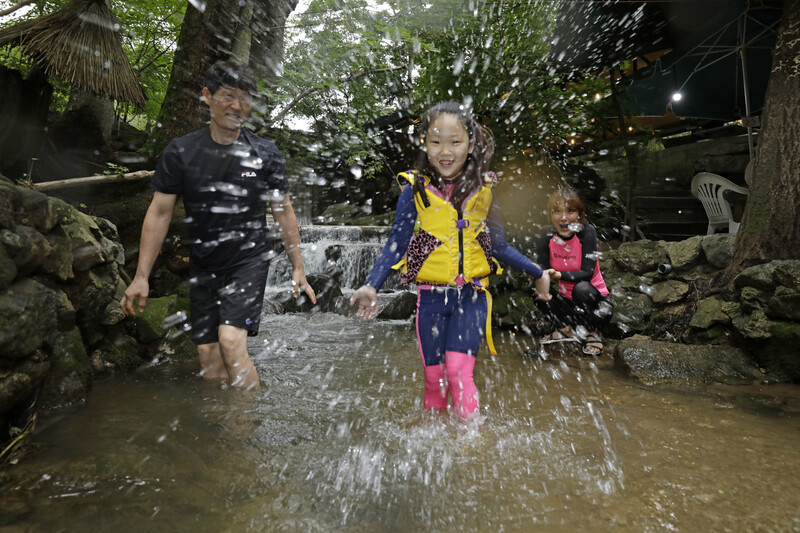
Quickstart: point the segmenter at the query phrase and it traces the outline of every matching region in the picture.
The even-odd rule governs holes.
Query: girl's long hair
[[[442,102],[429,109],[420,123],[420,141],[423,147],[431,123],[442,114],[451,114],[457,117],[458,121],[463,125],[469,136],[470,141],[474,140],[473,150],[468,156],[460,174],[454,181],[454,187],[451,203],[459,210],[463,202],[473,191],[482,186],[485,173],[488,171],[495,147],[493,137],[490,131],[476,121],[466,107],[455,102]],[[441,191],[444,180],[430,163],[425,149],[420,148],[414,168],[418,173],[429,177],[433,186]],[[424,181],[421,177],[415,180],[414,187],[415,192],[425,198]]]

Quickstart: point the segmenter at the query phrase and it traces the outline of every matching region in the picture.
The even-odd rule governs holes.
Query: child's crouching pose
[[[464,418],[479,413],[478,396],[473,379],[473,370],[477,353],[484,336],[490,331],[486,288],[494,257],[536,279],[536,295],[543,300],[550,300],[548,274],[506,242],[503,223],[493,190],[497,178],[488,169],[494,148],[491,134],[473,119],[470,113],[457,103],[448,102],[437,105],[428,111],[421,124],[421,150],[413,171],[399,174],[397,179],[402,189],[391,233],[364,285],[354,293],[350,304],[359,303],[357,315],[365,320],[373,318],[378,312],[377,292],[393,268],[402,268],[404,282],[416,285],[418,296],[416,329],[425,378],[424,409],[447,409],[449,394],[453,410]]]
[[[539,301],[536,305],[550,316],[558,329],[540,340],[541,344],[568,341],[579,341],[576,334],[583,339],[582,352],[587,355],[601,355],[603,344],[598,330],[610,321],[613,307],[609,293],[600,270],[597,254],[597,237],[595,228],[587,223],[585,216],[585,206],[576,190],[563,187],[551,195],[548,206],[553,228],[538,239],[537,244],[538,259],[552,279],[558,280],[558,291],[553,291],[551,299],[547,302]]]

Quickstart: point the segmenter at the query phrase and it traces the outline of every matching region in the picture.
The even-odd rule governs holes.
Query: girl
[[[537,295],[544,300],[549,299],[549,277],[543,270],[506,242],[502,219],[493,192],[497,177],[487,169],[495,148],[491,134],[473,119],[470,113],[457,103],[445,102],[430,109],[421,123],[421,149],[413,172],[399,173],[397,178],[402,190],[390,236],[366,281],[352,296],[350,304],[359,303],[356,315],[368,321],[378,313],[377,292],[393,268],[402,267],[404,282],[416,284],[418,295],[416,329],[425,378],[424,409],[447,410],[449,392],[454,412],[465,418],[479,413],[478,396],[473,380],[473,370],[478,349],[491,324],[488,309],[490,298],[486,289],[493,256],[535,278]]]
[[[557,292],[552,291],[552,298],[547,302],[537,302],[538,306],[552,318],[558,329],[540,340],[541,344],[578,340],[575,336],[576,331],[584,341],[582,350],[585,355],[601,355],[604,343],[596,330],[610,321],[613,306],[599,266],[596,229],[586,223],[584,203],[573,188],[561,188],[549,198],[548,208],[554,228],[540,237],[537,243],[538,259],[551,278],[559,281]]]

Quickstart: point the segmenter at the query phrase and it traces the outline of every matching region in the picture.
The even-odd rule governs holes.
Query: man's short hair
[[[257,95],[257,86],[253,71],[247,66],[231,60],[225,61],[220,60],[211,65],[206,72],[205,77],[205,87],[208,88],[212,95],[216,93],[220,86],[226,86],[242,90],[252,95]]]

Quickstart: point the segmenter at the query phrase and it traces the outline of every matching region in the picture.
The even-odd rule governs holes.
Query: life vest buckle
[[[465,229],[469,227],[469,220],[467,219],[458,219],[457,222],[456,227],[459,229]]]

